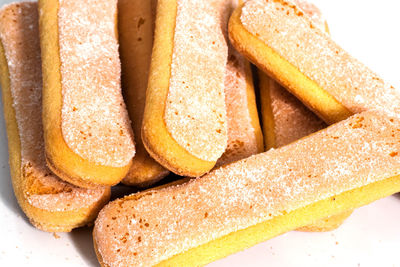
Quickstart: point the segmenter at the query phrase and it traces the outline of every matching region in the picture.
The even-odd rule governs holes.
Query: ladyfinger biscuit
[[[261,71],[258,71],[261,102],[261,110],[263,125],[264,138],[266,149],[275,148],[286,145],[303,137],[327,127],[327,125],[317,116],[308,109],[295,97],[276,82]],[[329,33],[328,27],[326,22],[323,18],[321,11],[314,5],[306,1],[300,0],[295,0],[294,3],[314,22],[315,26]]]
[[[307,108],[296,98],[265,74],[259,71],[259,83],[261,102],[261,110],[266,150],[283,146],[316,132],[327,127],[325,123]],[[334,215],[299,229],[301,231],[330,231],[336,229],[343,223],[345,219],[351,215],[352,211],[348,211],[342,214]]]
[[[96,189],[82,189],[69,184],[61,180],[50,172],[46,166],[41,115],[42,89],[41,63],[38,24],[38,8],[36,2],[23,2],[7,5],[0,10],[0,78],[8,140],[10,159],[10,168],[13,187],[18,202],[24,212],[35,227],[45,231],[70,231],[74,228],[86,225],[92,222],[100,209],[108,200],[110,196],[110,187],[100,187]]]
[[[236,49],[265,72],[291,92],[320,117],[330,124],[346,118],[353,114],[372,109],[376,109],[396,111],[400,105],[400,93],[392,86],[385,82],[369,69],[342,49],[301,10],[294,4],[285,0],[256,0],[247,2],[236,10],[230,18],[229,31],[231,40]]]
[[[263,125],[264,138],[266,149],[281,147],[322,129],[328,127],[325,123],[305,106],[300,101],[262,71],[258,71],[259,77],[259,84],[261,101],[261,110]],[[353,212],[349,211],[343,214],[334,215],[297,230],[308,231],[330,231],[340,226],[343,222]],[[326,22],[323,18],[321,11],[314,5],[305,1],[297,0],[293,2],[308,15],[315,24],[320,29],[329,33],[328,27]]]
[[[142,129],[142,138],[145,146],[150,155],[162,165],[176,174],[190,176],[199,176],[207,172],[213,167],[224,152],[227,145],[227,131],[224,86],[224,82],[228,49],[225,35],[227,22],[230,11],[230,1],[216,0],[207,1],[185,0],[158,0],[153,49]]]
[[[202,177],[190,181],[184,184],[132,195],[110,203],[101,211],[95,223],[94,232],[94,244],[101,266],[200,266],[278,235],[332,215],[351,210],[399,191],[400,187],[400,118],[396,115],[388,115],[380,111],[368,111],[353,116],[328,128],[279,149],[274,149],[222,167]]]
[[[120,87],[120,64],[118,51],[117,30],[117,0],[108,0],[104,1],[94,0],[41,0],[39,4],[39,24],[42,58],[43,80],[43,115],[44,135],[47,163],[51,170],[61,178],[76,185],[84,187],[94,187],[98,185],[112,185],[121,181],[129,170],[135,151],[133,140],[133,134],[123,100]]]
[[[151,158],[144,147],[141,136],[141,130],[145,101],[146,93],[153,43],[154,26],[155,22],[156,0],[147,1],[135,0],[118,0],[118,20],[121,64],[122,70],[122,90],[126,102],[129,115],[131,119],[136,143],[136,154],[132,162],[132,165],[127,175],[122,182],[127,185],[142,186],[148,186],[156,182],[166,176],[169,172]]]
[[[228,136],[227,147],[224,153],[218,161],[216,166],[227,164],[250,156],[262,152],[264,149],[263,136],[261,130],[258,114],[251,68],[249,63],[230,45],[229,46],[225,82],[225,100],[227,116],[227,132]]]

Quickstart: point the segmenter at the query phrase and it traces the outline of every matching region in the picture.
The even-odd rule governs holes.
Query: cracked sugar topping
[[[151,266],[182,252],[209,242],[225,235],[251,226],[327,198],[389,178],[400,174],[400,118],[388,116],[381,112],[369,111],[352,117],[317,133],[287,146],[250,157],[220,168],[200,178],[195,179],[185,184],[147,192],[115,201],[104,208],[96,221],[94,232],[95,241],[104,263],[110,266]]]
[[[121,72],[116,28],[117,0],[104,1],[96,0],[77,1],[71,0],[59,0],[58,20],[63,102],[62,109],[62,132],[67,145],[77,154],[88,161],[106,166],[119,167],[126,166],[135,154],[132,131],[124,102],[121,94],[120,77]]]
[[[8,66],[10,82],[10,88],[21,147],[21,177],[13,177],[16,183],[21,185],[28,203],[38,208],[51,211],[68,211],[86,206],[97,201],[103,196],[105,189],[101,188],[93,190],[81,189],[62,181],[50,172],[46,165],[45,158],[41,111],[42,97],[42,84],[41,61],[38,26],[38,8],[36,2],[16,3],[3,7],[0,12],[0,37],[5,53]]]
[[[400,92],[384,81],[368,68],[346,52],[340,47],[324,32],[300,9],[289,1],[279,0],[255,0],[247,2],[242,9],[242,13],[240,18],[243,25],[250,33],[256,36],[270,47],[284,59],[300,70],[303,74],[315,82],[353,113],[357,113],[367,110],[376,109],[397,111],[400,104]]]
[[[207,161],[217,161],[224,151],[227,144],[227,128],[224,89],[224,83],[228,50],[227,43],[227,21],[232,8],[223,0],[200,1],[196,0],[177,0],[177,8],[176,25],[175,29],[170,81],[164,117],[168,131],[177,143],[194,156]]]

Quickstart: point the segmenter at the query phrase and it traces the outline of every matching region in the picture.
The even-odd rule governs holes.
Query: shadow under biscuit
[[[88,266],[99,266],[96,254],[94,250],[94,248],[92,234],[93,227],[81,227],[83,228],[79,228],[75,229],[69,233],[69,235],[71,239],[72,245],[74,245],[77,251]]]

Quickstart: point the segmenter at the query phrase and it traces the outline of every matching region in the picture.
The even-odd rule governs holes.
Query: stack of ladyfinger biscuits
[[[358,207],[400,191],[400,92],[342,49],[330,38],[327,23],[314,5],[298,0],[80,0],[40,0],[6,5],[0,11],[0,77],[9,147],[11,176],[15,194],[21,208],[35,227],[50,232],[66,231],[95,222],[93,231],[94,247],[101,266],[201,266],[291,230],[324,231],[335,229]],[[186,178],[113,201],[103,207],[109,200],[111,187],[121,182],[144,190],[169,175],[173,173]]]

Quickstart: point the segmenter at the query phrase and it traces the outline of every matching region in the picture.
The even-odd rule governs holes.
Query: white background
[[[395,195],[359,209],[337,230],[326,233],[311,233],[291,232],[211,264],[212,267],[230,266],[326,266],[400,266],[400,195]],[[13,195],[9,174],[7,146],[3,116],[0,116],[0,266],[85,266],[98,266],[93,249],[90,228],[79,229],[67,234],[58,234],[58,238],[49,233],[42,232],[32,227],[20,210]],[[333,38],[344,48],[398,88],[400,89],[400,30],[400,1],[392,0],[368,1],[356,0],[314,0],[323,11],[328,21]],[[0,5],[9,1],[0,0]]]

